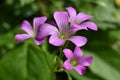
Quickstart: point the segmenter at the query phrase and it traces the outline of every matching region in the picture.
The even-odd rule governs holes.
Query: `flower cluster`
[[[87,43],[87,38],[83,36],[74,36],[73,34],[78,31],[81,30],[86,30],[90,29],[96,31],[97,31],[97,27],[95,23],[88,20],[94,17],[89,15],[88,15],[84,13],[79,13],[77,14],[76,10],[72,7],[68,7],[67,6],[66,11],[62,12],[54,12],[54,16],[55,22],[47,23],[45,23],[47,19],[45,16],[41,17],[34,18],[33,23],[33,29],[30,24],[27,20],[24,20],[20,28],[26,32],[26,34],[17,34],[15,37],[16,41],[19,42],[20,42],[29,38],[34,38],[34,41],[36,45],[41,45],[49,35],[50,37],[48,42],[54,46],[63,46],[67,40],[71,42],[76,46],[73,53],[70,49],[64,49],[63,52],[67,59],[63,64],[63,67],[68,70],[74,69],[75,70],[81,75],[84,73],[85,73],[86,69],[85,67],[91,65],[92,61],[92,56],[82,56],[82,50],[79,48],[83,46]]]

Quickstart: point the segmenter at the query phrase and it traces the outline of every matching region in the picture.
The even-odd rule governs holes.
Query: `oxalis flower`
[[[74,52],[73,52],[69,49],[65,49],[63,50],[65,57],[66,55],[67,60],[63,63],[63,67],[67,70],[72,70],[73,69],[79,73],[81,75],[85,73],[86,69],[86,67],[91,65],[93,59],[92,56],[82,56],[83,52],[82,51],[79,47],[75,47]]]
[[[89,30],[87,28],[91,29],[92,30],[97,31],[97,27],[95,23],[88,20],[94,17],[92,16],[81,12],[77,14],[76,10],[72,7],[68,7],[66,8],[69,14],[69,18],[70,16],[69,21],[70,23],[71,21],[72,28],[74,28],[76,30],[82,30],[80,29]]]
[[[33,23],[33,27],[35,28],[32,28],[32,27],[28,21],[26,20],[23,21],[20,28],[21,29],[27,33],[25,34],[17,34],[15,37],[16,41],[19,42],[20,42],[29,38],[34,38],[35,43],[35,44],[39,45],[43,43],[44,40],[42,39],[43,40],[39,40],[35,39],[36,35],[37,37],[39,27],[43,24],[44,24],[44,23],[47,19],[47,17],[43,16],[45,17],[38,17],[34,18]]]
[[[40,40],[45,38],[49,35],[51,35],[49,39],[49,43],[55,46],[60,46],[64,44],[66,40],[68,40],[74,43],[75,45],[80,47],[81,46],[85,45],[87,41],[87,39],[85,37],[81,36],[72,36],[72,33],[75,32],[71,30],[73,29],[70,29],[68,18],[68,13],[66,12],[55,12],[54,14],[54,18],[57,24],[57,27],[53,25],[45,23],[46,24],[44,24],[39,28],[39,32],[37,36],[36,37],[37,40]]]

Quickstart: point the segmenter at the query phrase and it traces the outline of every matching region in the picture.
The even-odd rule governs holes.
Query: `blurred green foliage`
[[[58,72],[54,73],[54,66],[55,68],[54,60],[55,52],[57,55],[58,51],[57,48],[50,45],[46,42],[44,45],[40,46],[42,48],[40,48],[34,44],[32,39],[28,40],[25,41],[21,43],[17,43],[14,38],[15,34],[19,33],[23,33],[19,28],[20,25],[22,21],[26,19],[32,23],[33,18],[39,16],[47,16],[49,21],[49,19],[53,19],[53,13],[56,11],[64,11],[66,7],[71,6],[72,6],[79,12],[84,12],[86,13],[94,16],[94,19],[92,19],[98,26],[98,31],[96,32],[90,30],[88,31],[79,31],[77,34],[85,36],[88,38],[88,43],[81,49],[84,49],[84,55],[92,55],[94,58],[93,64],[88,68],[86,73],[82,76],[78,75],[75,71],[69,71],[70,73],[70,77],[68,74],[69,79],[78,80],[119,80],[120,78],[120,25],[120,0],[1,0],[0,3],[0,80],[67,80],[67,74],[64,72]],[[57,59],[59,62],[60,63],[59,59]]]

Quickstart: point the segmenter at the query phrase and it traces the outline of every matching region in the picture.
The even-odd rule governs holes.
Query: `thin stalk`
[[[65,49],[68,45],[68,43],[70,42],[66,41],[65,45],[60,48],[60,52],[59,57],[62,59],[64,57],[63,53],[63,49]]]
[[[68,77],[68,80],[72,80],[72,78],[69,73],[68,71],[64,70],[66,73]]]

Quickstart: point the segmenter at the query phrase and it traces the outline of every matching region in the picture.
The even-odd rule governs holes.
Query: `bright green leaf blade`
[[[5,35],[0,35],[0,46],[13,44],[14,46],[15,41],[14,34],[10,32],[11,33],[3,34]]]
[[[114,31],[110,31],[109,34],[110,39],[112,40],[115,39],[113,40],[117,39],[120,40],[120,30],[116,30]]]
[[[7,54],[1,59],[0,64],[0,80],[23,80],[26,74],[26,69],[25,64],[26,66],[26,62],[25,58],[26,60],[26,55],[24,47],[21,47]]]
[[[70,70],[72,71],[69,71],[72,77],[76,79],[77,80],[97,80],[95,79],[100,80],[102,79],[100,77],[100,79],[96,77],[98,76],[94,76],[94,78],[92,77],[93,78],[89,77],[91,75],[90,73],[88,77],[87,75],[86,77],[85,73],[84,75],[80,75],[74,70]],[[87,72],[86,71],[86,73],[87,73]]]
[[[50,69],[46,60],[46,55],[45,57],[44,52],[41,51],[43,50],[38,49],[40,48],[33,45],[28,45],[26,46],[22,46],[7,54],[1,59],[0,66],[0,80],[54,80],[54,75],[51,71],[51,69]]]
[[[43,43],[41,47],[45,54],[47,59],[49,62],[50,63],[48,63],[51,68],[53,68],[54,64],[54,61],[55,55],[51,55],[52,53],[48,50],[49,44],[48,46],[48,42],[47,39],[44,43],[44,45]]]
[[[83,51],[86,53],[84,54],[91,55],[95,58],[93,58],[93,63],[90,67],[91,71],[97,75],[98,75],[106,80],[119,80],[120,78],[119,73],[120,75],[120,72],[115,68],[101,58],[94,54],[95,53],[89,53],[91,52]]]

